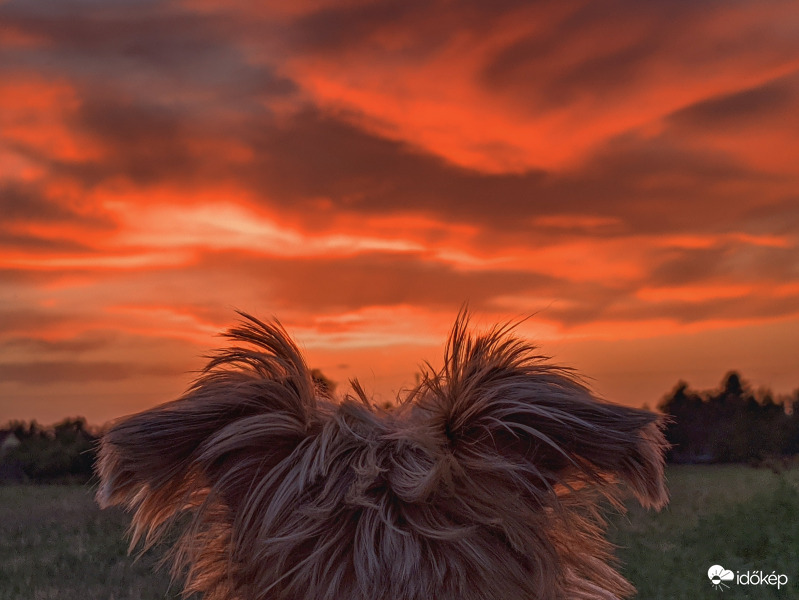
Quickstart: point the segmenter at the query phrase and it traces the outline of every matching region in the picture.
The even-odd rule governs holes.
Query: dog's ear
[[[195,514],[188,531],[186,548],[176,550],[186,554],[176,562],[184,566],[193,562],[197,556],[190,556],[202,543],[219,543],[213,536],[230,536],[233,521],[242,504],[251,501],[253,487],[276,470],[314,428],[317,396],[325,391],[316,389],[310,373],[298,349],[277,321],[264,323],[241,312],[245,320],[225,334],[236,344],[214,355],[202,374],[184,396],[177,400],[119,421],[102,437],[96,471],[101,482],[96,496],[101,506],[122,505],[134,511],[132,547],[144,536],[146,548],[160,538],[171,522],[186,510]],[[206,527],[222,527],[214,532]]]
[[[428,422],[446,437],[454,459],[464,473],[481,471],[512,479],[517,489],[526,489],[547,504],[549,498],[587,487],[598,488],[612,500],[616,498],[614,482],[618,478],[624,479],[643,506],[661,508],[667,500],[663,469],[665,444],[660,417],[648,411],[606,403],[599,400],[567,369],[553,366],[530,344],[512,335],[512,326],[496,327],[485,334],[473,336],[468,331],[468,317],[461,313],[448,340],[443,370],[427,376],[413,395],[417,402],[429,415]],[[470,480],[470,485],[490,479],[476,477]]]

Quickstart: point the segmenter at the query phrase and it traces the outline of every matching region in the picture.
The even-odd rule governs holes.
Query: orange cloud
[[[750,48],[732,41],[740,36],[754,41],[759,32],[777,20],[795,18],[794,8],[784,3],[760,9],[727,6],[717,12],[700,14],[691,23],[683,22],[678,36],[668,37],[656,9],[609,19],[595,14],[554,43],[542,22],[557,28],[582,11],[572,6],[573,14],[564,17],[562,8],[529,6],[491,20],[489,29],[454,31],[445,19],[441,41],[430,49],[415,35],[401,33],[421,23],[400,21],[395,25],[385,24],[351,45],[359,50],[301,55],[290,62],[287,71],[320,105],[379,135],[403,141],[461,166],[492,173],[573,167],[614,137],[631,133],[649,135],[660,129],[660,121],[679,109],[715,97],[766,84],[799,69],[796,44],[785,32],[775,38],[773,48],[756,41]],[[546,98],[547,90],[562,85],[574,74],[573,89],[563,87],[559,103]],[[726,43],[735,58],[714,48]],[[629,79],[617,82],[612,78],[625,74]],[[609,80],[600,80],[605,70]]]
[[[740,298],[753,293],[755,287],[751,285],[701,285],[699,286],[683,286],[668,288],[642,288],[637,291],[637,297],[648,302],[667,302],[671,301],[692,302],[703,302],[708,300],[730,298]]]
[[[795,3],[618,3],[612,11],[585,2],[493,3],[407,3],[307,1],[299,3],[185,2],[136,5],[123,0],[103,5],[45,9],[27,2],[0,3],[0,44],[7,58],[0,68],[0,249],[0,373],[14,375],[0,385],[0,421],[22,405],[59,418],[74,402],[102,418],[164,399],[187,382],[178,372],[199,367],[201,353],[220,341],[212,335],[234,321],[234,308],[280,317],[310,353],[313,363],[339,382],[357,374],[385,398],[410,383],[421,359],[437,360],[448,326],[465,301],[484,324],[536,313],[520,330],[572,355],[591,376],[609,377],[625,402],[651,402],[686,369],[709,369],[748,368],[787,387],[799,316],[797,176],[795,152],[799,59]]]
[[[10,80],[0,83],[0,124],[4,146],[21,147],[48,157],[66,161],[79,161],[98,156],[98,149],[86,139],[76,135],[67,122],[69,118],[80,106],[80,100],[72,86],[66,81],[49,81],[21,74],[16,81]],[[5,176],[26,178],[27,168],[9,172]],[[24,155],[17,150],[8,154],[22,156],[17,160],[26,165]]]

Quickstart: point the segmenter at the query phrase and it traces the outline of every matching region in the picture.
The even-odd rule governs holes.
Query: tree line
[[[9,434],[13,435],[14,444],[8,444],[0,456],[0,481],[47,483],[84,483],[89,481],[93,475],[96,445],[99,438],[99,432],[88,425],[83,417],[67,419],[51,427],[45,427],[35,422],[12,421],[3,429],[7,439]]]
[[[799,454],[799,389],[792,396],[776,397],[766,388],[754,392],[736,372],[729,372],[717,389],[699,391],[691,389],[687,383],[679,382],[657,407],[668,418],[665,433],[671,447],[667,453],[667,461],[674,463],[689,463],[758,462]],[[2,430],[6,437],[13,433],[14,445],[8,445],[0,454],[0,482],[12,481],[46,483],[87,482],[92,478],[97,443],[102,432],[89,426],[84,418],[70,418],[48,428],[35,422],[13,421]],[[335,384],[325,378],[326,390],[332,393]]]
[[[665,432],[667,439],[672,446],[667,455],[669,462],[682,463],[757,462],[779,457],[792,456],[799,453],[799,389],[790,396],[777,397],[768,389],[753,391],[735,371],[727,374],[718,389],[700,391],[693,390],[684,382],[680,382],[658,407],[670,420]]]

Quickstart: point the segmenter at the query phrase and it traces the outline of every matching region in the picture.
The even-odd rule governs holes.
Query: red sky
[[[731,368],[753,383],[785,394],[799,386],[799,7],[787,1],[633,2],[302,1],[257,3],[225,0],[8,0],[0,3],[0,409],[0,420],[36,418],[45,423],[79,414],[96,424],[176,397],[239,310],[280,318],[319,368],[343,388],[353,375],[383,401],[411,382],[422,360],[438,363],[446,333],[462,303],[468,302],[478,325],[536,313],[519,331],[539,340],[545,353],[582,371],[605,398],[632,405],[655,405],[681,378],[698,388],[715,386]]]

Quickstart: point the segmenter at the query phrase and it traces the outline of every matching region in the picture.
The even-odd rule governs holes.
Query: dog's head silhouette
[[[120,504],[133,511],[132,548],[141,539],[148,548],[173,529],[180,533],[172,548],[174,576],[185,577],[185,592],[199,591],[212,600],[419,600],[612,599],[632,594],[633,588],[612,567],[612,548],[604,539],[600,500],[620,504],[617,480],[623,480],[643,505],[661,507],[666,501],[663,471],[664,440],[656,414],[598,401],[568,370],[552,366],[506,325],[473,335],[463,313],[454,324],[440,372],[430,370],[396,407],[387,411],[371,404],[355,381],[352,394],[337,400],[316,384],[298,349],[277,321],[266,323],[244,314],[245,320],[227,333],[234,345],[218,352],[182,398],[117,422],[105,435],[100,448],[98,501],[104,506]]]

